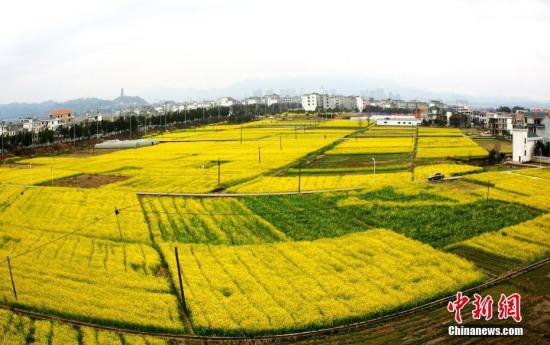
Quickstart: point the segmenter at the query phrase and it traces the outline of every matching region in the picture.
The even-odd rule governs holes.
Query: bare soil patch
[[[101,186],[117,182],[123,180],[127,179],[130,177],[121,175],[115,176],[110,175],[90,174],[83,174],[55,180],[53,183],[54,186],[63,187],[95,188],[99,188]]]

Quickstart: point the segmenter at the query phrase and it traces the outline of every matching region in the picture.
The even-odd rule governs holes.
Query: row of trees
[[[497,112],[510,113],[514,113],[518,110],[526,110],[526,108],[519,106],[515,106],[511,108],[507,106],[500,106],[497,110]]]
[[[165,130],[169,128],[182,128],[218,122],[240,123],[250,121],[259,116],[267,116],[289,111],[287,106],[275,104],[269,106],[263,105],[235,105],[231,107],[222,107],[202,108],[169,112],[165,114],[153,115],[138,115],[128,114],[117,117],[112,121],[87,121],[72,125],[59,127],[54,131],[45,129],[38,133],[26,132],[21,132],[11,136],[2,136],[4,150],[14,152],[18,149],[50,144],[77,141],[88,139],[98,136],[107,136],[120,135],[134,137],[150,130]]]

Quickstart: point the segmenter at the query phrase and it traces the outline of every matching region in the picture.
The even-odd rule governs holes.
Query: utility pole
[[[186,314],[188,313],[187,308],[186,302],[183,285],[181,273],[180,263],[179,259],[178,250],[176,246],[175,248],[175,253],[177,266],[180,289],[182,300],[183,307]]]
[[[7,256],[7,262],[8,264],[11,281],[14,295],[14,296],[17,301],[17,294],[15,285],[13,277],[11,264],[9,256]]]
[[[241,119],[240,128],[240,144],[244,143],[243,142],[243,128],[242,121]]]
[[[301,193],[301,166],[299,166],[298,177],[298,193]]]
[[[280,150],[282,150],[282,137],[280,134]]]
[[[489,195],[490,189],[491,183],[490,185],[490,180],[488,180],[487,185],[487,191],[486,202],[490,201],[489,200]]]
[[[258,150],[258,163],[261,164],[261,148],[259,145]]]
[[[120,237],[122,242],[123,240],[123,238],[121,229],[118,214],[119,216],[120,210],[116,208],[116,205],[115,207],[115,214],[118,228]]]
[[[221,184],[221,163],[219,159],[218,160],[217,164],[218,166],[218,186],[222,185]]]
[[[374,181],[377,181],[375,180],[376,178],[376,161],[374,157],[371,157],[373,162],[373,173]]]

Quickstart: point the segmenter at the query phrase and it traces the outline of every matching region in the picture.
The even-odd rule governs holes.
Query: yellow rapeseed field
[[[60,240],[58,234],[43,231],[11,230],[4,229],[0,238],[0,258],[10,255],[18,299],[14,298],[7,265],[4,261],[0,266],[0,294],[5,303],[45,313],[60,314],[73,318],[90,322],[112,325],[121,325],[142,329],[152,329],[176,332],[182,332],[183,326],[179,319],[177,301],[170,289],[167,279],[158,274],[161,263],[159,255],[151,246],[144,244],[117,242],[90,238],[82,236],[66,236]]]
[[[173,248],[178,246],[183,267],[185,291],[195,332],[221,334],[277,332],[334,325],[343,321],[361,318],[416,304],[440,294],[452,293],[460,288],[478,281],[484,277],[470,263],[453,255],[440,252],[424,244],[387,230],[372,230],[335,239],[326,239],[309,242],[287,242],[270,245],[214,246],[195,244],[188,245],[168,243],[161,246],[173,276],[177,277]]]
[[[6,203],[0,203],[0,228],[13,229],[22,229],[60,233],[67,233],[80,229],[78,234],[84,234],[91,237],[116,240],[147,242],[149,238],[149,233],[142,213],[128,212],[121,212],[118,217],[119,224],[115,214],[115,207],[140,210],[139,201],[134,193],[118,191],[109,191],[102,189],[61,188],[57,187],[31,187],[27,188],[7,185],[0,185],[0,196],[5,197]]]
[[[361,137],[359,138],[350,138],[337,145],[336,147],[326,152],[328,154],[358,154],[381,153],[391,153],[412,152],[414,141],[410,138],[377,138]]]
[[[467,177],[467,179],[475,182],[488,183],[492,186],[490,193],[491,198],[513,202],[517,202],[548,211],[550,208],[550,183],[550,169],[545,169],[533,168],[516,171],[486,172],[472,175]],[[487,189],[486,187],[482,193],[486,193]]]
[[[393,185],[401,183],[409,183],[412,179],[412,173],[408,172],[399,172],[395,173],[382,173],[363,175],[365,174],[327,175],[302,175],[299,182],[298,176],[287,176],[283,177],[267,176],[262,176],[253,180],[235,186],[228,189],[231,192],[251,193],[266,192],[293,192],[298,191],[298,183],[300,182],[302,191],[354,188],[367,188],[374,189],[389,185]],[[470,172],[481,171],[481,168],[467,165],[451,164],[436,164],[432,165],[419,166],[415,168],[415,181],[424,183],[427,177],[437,172],[441,172],[448,176]]]
[[[464,136],[460,137],[421,137],[418,140],[417,157],[420,158],[455,157],[470,157],[487,156],[488,152],[472,140]]]
[[[78,326],[78,327],[54,321],[36,320],[5,310],[0,310],[0,343],[7,345],[17,345],[28,344],[30,339],[33,344],[43,345],[67,345],[71,344],[92,345],[163,345],[168,343],[164,340],[159,338],[137,336],[137,335],[118,334],[113,332],[97,330],[89,327]]]
[[[450,249],[463,246],[481,250],[495,255],[526,262],[530,262],[544,257],[550,255],[550,214],[546,214],[532,220],[516,225],[502,229],[496,232],[486,233],[456,244],[453,244],[448,247]]]

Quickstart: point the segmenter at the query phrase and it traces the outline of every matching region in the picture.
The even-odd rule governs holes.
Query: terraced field
[[[181,334],[224,335],[254,335],[316,329],[390,313],[448,294],[516,266],[549,256],[549,169],[486,172],[479,166],[455,163],[447,157],[485,156],[487,152],[453,128],[382,128],[355,121],[266,121],[235,125],[217,125],[156,135],[163,143],[151,147],[105,152],[28,158],[0,168],[0,294],[3,305],[105,326]],[[3,313],[3,343],[31,343],[30,339],[45,339],[47,343],[154,343],[151,339],[125,336],[50,322],[19,318]],[[462,179],[433,184],[425,182],[427,177],[439,171],[447,176],[464,175]],[[186,307],[180,290],[173,247],[179,247]],[[168,193],[255,193],[242,196],[162,195]],[[80,185],[75,181],[93,176],[105,182]],[[6,257],[9,256],[17,298],[12,285]],[[288,192],[292,194],[257,195],[264,192]]]

